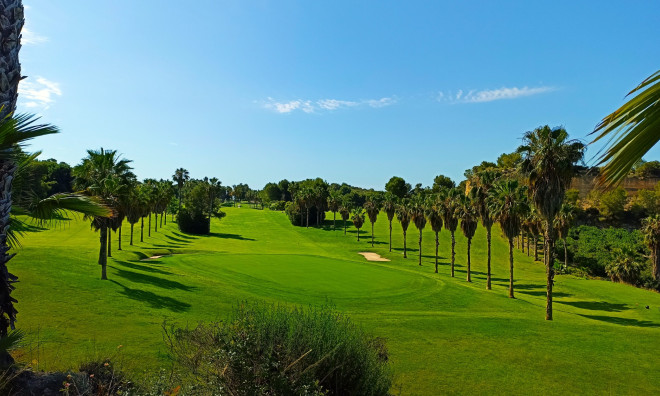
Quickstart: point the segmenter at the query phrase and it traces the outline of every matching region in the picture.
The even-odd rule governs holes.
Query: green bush
[[[281,211],[285,210],[285,209],[287,202],[283,201],[274,201],[269,205],[269,209],[273,211]]]
[[[175,381],[185,389],[194,389],[195,394],[277,395],[386,395],[391,385],[392,377],[384,340],[370,336],[343,315],[325,307],[303,309],[253,303],[243,303],[237,307],[227,321],[198,325],[193,328],[178,328],[164,325],[165,335],[173,359],[177,364],[175,371]]]
[[[203,213],[195,213],[185,208],[182,208],[177,217],[178,221],[178,225],[180,230],[186,233],[195,234],[206,234],[210,233],[210,222],[208,217]]]
[[[297,226],[307,226],[307,212],[305,208],[300,208],[296,202],[287,202],[285,206],[285,211],[292,225]],[[317,208],[313,206],[309,208],[309,225],[312,226],[317,224]],[[320,218],[321,224],[325,219],[325,211],[320,214]]]

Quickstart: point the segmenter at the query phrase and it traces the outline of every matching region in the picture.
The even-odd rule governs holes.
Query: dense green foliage
[[[235,308],[231,316],[225,321],[202,324],[189,328],[165,327],[166,335],[172,357],[177,364],[173,384],[180,384],[185,389],[193,390],[192,394],[264,395],[384,395],[388,393],[392,380],[387,351],[384,340],[371,337],[344,315],[327,307],[291,308],[280,305],[243,303]]]

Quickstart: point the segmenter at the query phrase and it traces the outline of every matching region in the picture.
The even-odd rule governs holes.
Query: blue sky
[[[156,0],[71,1],[29,0],[21,59],[25,79],[20,86],[19,111],[37,113],[62,129],[62,134],[36,139],[31,148],[43,150],[43,156],[77,164],[89,148],[115,149],[131,160],[139,177],[169,178],[177,167],[187,168],[193,177],[216,176],[226,185],[247,182],[253,189],[284,178],[295,180],[312,177],[380,189],[393,174],[412,183],[432,184],[433,176],[443,173],[460,182],[464,170],[484,160],[494,161],[501,153],[515,150],[523,133],[541,125],[563,125],[574,138],[584,139],[601,118],[621,105],[627,92],[660,67],[660,1],[369,1],[203,1],[187,2]],[[646,159],[658,159],[660,149],[653,149]],[[588,159],[594,155],[598,147],[589,147]]]

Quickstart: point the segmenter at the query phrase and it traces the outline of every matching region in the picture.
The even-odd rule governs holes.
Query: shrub
[[[285,209],[287,202],[283,201],[275,201],[270,204],[269,209],[273,211],[281,211],[285,210]]]
[[[603,215],[608,217],[612,217],[620,215],[624,212],[624,208],[627,201],[627,194],[626,190],[621,187],[619,187],[611,191],[604,193],[600,196],[600,200],[599,207],[600,211]]]
[[[208,217],[203,213],[195,213],[185,208],[182,208],[177,217],[178,221],[178,225],[180,230],[186,233],[197,234],[208,234],[210,231],[210,222]]]
[[[644,266],[641,262],[643,259],[638,253],[628,248],[615,248],[613,251],[613,260],[606,265],[605,270],[612,281],[626,283],[635,285],[639,282],[640,274]]]
[[[200,394],[223,394],[246,395],[266,394],[335,395],[387,395],[392,379],[384,340],[370,336],[344,316],[327,307],[304,309],[270,305],[243,303],[237,307],[227,321],[198,325],[193,328],[177,328],[165,325],[165,337],[168,342],[172,358],[178,363],[176,371],[177,381],[186,389],[193,389]]]

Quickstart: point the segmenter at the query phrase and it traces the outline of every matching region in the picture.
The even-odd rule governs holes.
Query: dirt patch
[[[371,252],[359,252],[358,254],[362,255],[363,256],[369,261],[375,261],[386,262],[391,260],[381,257],[379,254]]]

